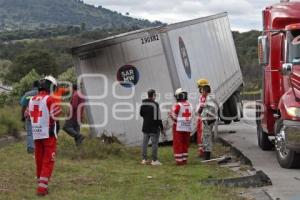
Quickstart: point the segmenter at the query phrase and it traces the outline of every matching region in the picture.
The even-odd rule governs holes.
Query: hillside
[[[252,31],[241,33],[235,31],[233,32],[233,36],[238,56],[245,83],[246,83],[245,88],[245,90],[257,90],[261,88],[262,80],[261,82],[262,76],[262,68],[258,66],[257,38],[261,35],[261,31],[252,30]]]
[[[127,16],[124,16],[119,13],[111,11],[100,6],[96,7],[84,3],[80,0],[0,0],[0,30],[28,29],[52,27],[58,25],[77,25],[87,29],[96,28],[104,29],[127,28],[135,28],[135,29],[152,26],[159,25],[159,22],[151,23],[150,21],[146,20],[135,19]]]

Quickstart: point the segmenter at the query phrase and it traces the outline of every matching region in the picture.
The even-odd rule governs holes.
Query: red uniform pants
[[[190,139],[190,132],[184,132],[176,131],[176,128],[173,127],[173,147],[174,157],[177,165],[183,165],[187,163],[188,155],[188,150]]]
[[[46,139],[35,140],[35,151],[36,171],[36,175],[38,179],[39,183],[38,188],[38,192],[43,192],[43,191],[48,189],[48,183],[53,171],[55,161],[56,143],[56,138],[54,137],[50,137]]]
[[[199,157],[203,157],[204,156],[203,141],[203,133],[202,135],[203,130],[202,125],[202,121],[200,117],[198,117],[197,124],[197,137],[198,153]]]

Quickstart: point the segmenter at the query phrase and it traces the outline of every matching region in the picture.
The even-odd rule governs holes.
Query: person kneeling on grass
[[[158,161],[158,147],[160,132],[160,130],[164,136],[165,134],[161,118],[161,115],[159,105],[155,100],[156,98],[156,94],[155,90],[151,89],[148,92],[148,98],[143,100],[142,105],[140,109],[140,115],[143,119],[143,125],[142,129],[143,133],[142,156],[142,160],[141,164],[146,164],[147,162],[147,147],[150,139],[151,139],[152,145],[152,160],[151,165],[161,165],[163,164]]]

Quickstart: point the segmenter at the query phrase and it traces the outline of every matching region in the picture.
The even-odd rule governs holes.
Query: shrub
[[[0,93],[0,108],[4,107],[5,105],[10,104],[10,96],[6,93]]]
[[[19,137],[20,136],[20,132],[23,128],[23,124],[20,120],[20,107],[15,105],[13,106],[5,106],[1,108],[0,109],[0,136],[6,135],[10,135],[15,137]]]

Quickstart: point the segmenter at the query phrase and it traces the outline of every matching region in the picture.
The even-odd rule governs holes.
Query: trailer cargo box
[[[90,128],[93,135],[107,134],[116,136],[124,143],[130,145],[139,145],[142,141],[142,120],[139,116],[139,108],[143,98],[147,97],[147,91],[152,88],[158,92],[158,101],[161,105],[162,119],[167,122],[168,112],[174,102],[173,94],[176,89],[181,87],[189,92],[189,100],[195,108],[199,97],[196,81],[200,78],[208,79],[218,102],[223,108],[220,114],[222,120],[228,123],[240,117],[239,89],[243,83],[242,76],[230,27],[227,12],[215,15],[164,26],[140,30],[111,37],[82,45],[72,49],[73,58],[79,79],[83,84],[83,90],[86,96],[86,109]],[[171,129],[166,132],[171,140]],[[196,118],[193,123],[195,128]]]

